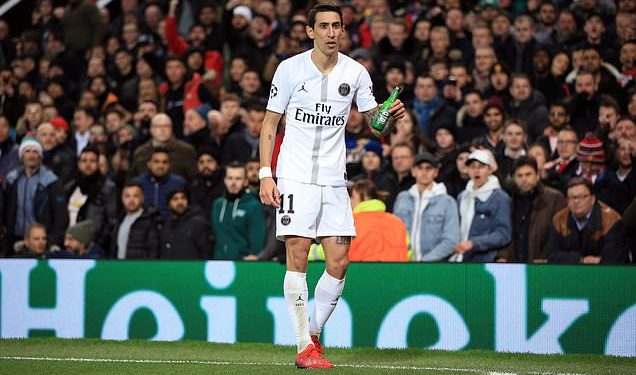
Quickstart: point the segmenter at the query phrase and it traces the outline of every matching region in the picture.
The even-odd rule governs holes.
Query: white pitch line
[[[243,362],[221,361],[199,360],[164,360],[142,359],[93,358],[59,357],[37,357],[15,356],[0,356],[0,360],[33,361],[74,362],[101,363],[125,363],[148,364],[195,364],[219,366],[226,366],[230,365],[237,366],[293,366],[292,362]],[[383,365],[342,364],[337,363],[336,367],[368,369],[404,370],[427,371],[464,372],[492,375],[496,374],[517,375],[514,373],[500,373],[487,370],[464,368],[435,367],[417,366]],[[540,372],[532,372],[532,374],[539,375],[584,375],[586,374],[572,373]]]

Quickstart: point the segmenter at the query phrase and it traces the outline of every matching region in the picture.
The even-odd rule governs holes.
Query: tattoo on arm
[[[390,133],[394,126],[396,122],[396,120],[393,116],[389,117],[387,124],[382,132],[376,130],[371,128],[371,124],[376,115],[378,111],[378,108],[374,108],[368,111],[362,112],[370,128],[372,134],[379,138],[383,137]]]
[[[364,112],[363,113],[363,114],[369,125],[369,127],[371,123],[376,114],[377,114],[378,110],[377,108],[374,108],[368,111]]]
[[[336,239],[336,244],[341,245],[350,245],[351,241],[351,237],[347,236],[337,236]]]

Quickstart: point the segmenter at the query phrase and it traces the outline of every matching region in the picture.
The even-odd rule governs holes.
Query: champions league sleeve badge
[[[278,92],[278,88],[273,84],[271,85],[270,94],[270,98],[275,98],[277,96]]]
[[[339,86],[338,91],[341,96],[347,96],[350,92],[350,85],[346,83],[343,83]]]

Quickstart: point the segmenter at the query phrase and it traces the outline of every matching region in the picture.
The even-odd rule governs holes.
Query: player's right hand
[[[262,203],[265,205],[273,206],[280,209],[280,193],[272,177],[265,177],[260,182],[260,188],[259,195]]]

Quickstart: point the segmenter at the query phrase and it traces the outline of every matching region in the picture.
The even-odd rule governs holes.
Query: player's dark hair
[[[331,4],[316,4],[308,13],[308,26],[314,29],[315,25],[316,15],[321,12],[334,12],[338,14],[340,19],[340,22],[343,23],[343,20],[341,8],[339,6]]]

